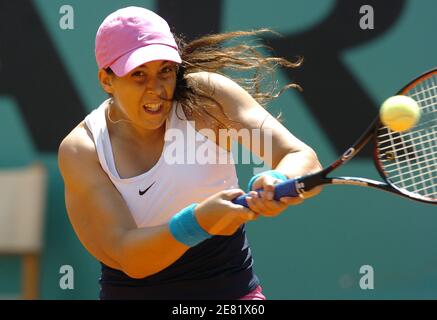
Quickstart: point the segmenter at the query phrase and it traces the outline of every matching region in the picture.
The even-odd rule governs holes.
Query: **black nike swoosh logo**
[[[145,194],[153,185],[155,182],[153,182],[148,188],[143,191],[139,190],[139,195],[141,196]]]

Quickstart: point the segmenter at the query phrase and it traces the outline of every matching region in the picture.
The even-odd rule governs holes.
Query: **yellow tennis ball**
[[[415,100],[407,96],[401,95],[397,95],[389,98],[383,103],[380,109],[380,118],[382,123],[389,128],[394,131],[404,131],[410,129],[415,126],[418,122],[420,118],[420,108]]]

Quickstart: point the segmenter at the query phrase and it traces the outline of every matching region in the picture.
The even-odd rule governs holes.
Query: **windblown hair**
[[[278,91],[275,72],[278,67],[287,68],[295,68],[300,66],[303,60],[300,56],[294,62],[278,57],[265,56],[258,50],[262,48],[272,51],[269,47],[262,45],[256,45],[244,43],[224,46],[225,42],[241,37],[250,37],[257,36],[263,33],[275,33],[269,29],[260,29],[252,31],[239,31],[217,34],[207,35],[187,43],[181,37],[175,37],[179,47],[182,63],[179,67],[174,98],[179,101],[186,114],[198,113],[213,121],[221,128],[227,128],[224,124],[207,110],[204,102],[209,100],[208,105],[216,105],[223,111],[220,105],[210,97],[211,92],[206,92],[202,88],[187,81],[186,76],[191,73],[203,71],[212,72],[224,75],[232,79],[247,91],[260,105],[266,108],[268,102],[276,98],[289,88],[301,89],[299,85],[292,83],[285,85]],[[242,77],[233,76],[239,72],[245,72]]]

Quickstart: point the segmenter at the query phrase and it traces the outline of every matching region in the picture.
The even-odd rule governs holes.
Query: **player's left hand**
[[[283,181],[268,175],[263,175],[253,182],[252,190],[263,189],[259,194],[255,191],[250,191],[249,195],[246,199],[250,209],[259,215],[271,217],[279,215],[282,212],[290,205],[294,205],[301,204],[305,198],[302,194],[298,197],[284,197],[280,198],[280,202],[273,199],[275,185]]]

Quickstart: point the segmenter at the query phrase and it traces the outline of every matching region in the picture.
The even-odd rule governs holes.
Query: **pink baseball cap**
[[[155,13],[144,8],[131,6],[117,10],[104,19],[97,32],[95,43],[95,52],[97,64],[99,68],[111,68],[117,76],[122,77],[135,68],[147,62],[158,60],[167,60],[181,63],[182,61],[178,51],[178,47],[167,23],[164,19]]]

